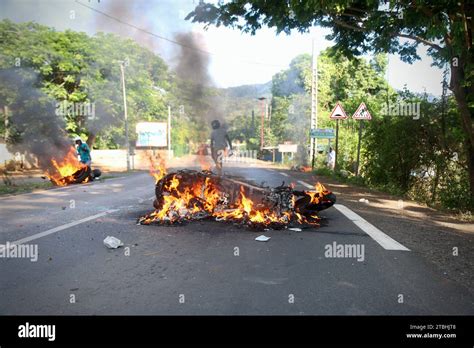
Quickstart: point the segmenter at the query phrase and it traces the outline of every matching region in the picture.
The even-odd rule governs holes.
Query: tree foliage
[[[99,33],[92,37],[85,34],[67,30],[62,33],[35,23],[16,24],[8,20],[0,21],[0,38],[2,49],[0,56],[0,70],[11,70],[20,76],[28,70],[36,75],[36,79],[32,80],[31,88],[38,88],[49,98],[54,107],[62,103],[92,103],[95,108],[95,115],[84,115],[67,109],[64,115],[65,129],[71,136],[78,135],[85,137],[90,145],[100,148],[116,148],[125,146],[122,88],[121,84],[120,61],[124,64],[130,134],[133,141],[135,137],[135,124],[139,121],[167,121],[167,105],[172,105],[176,114],[182,102],[172,96],[183,94],[176,91],[176,82],[164,61],[158,56],[129,39],[124,39],[112,34]],[[172,130],[173,144],[184,145],[186,140],[198,125],[195,121],[194,127],[176,127],[181,131]],[[8,91],[12,89],[2,80],[0,84],[1,106],[10,106],[19,95]],[[181,122],[186,123],[184,116],[174,122]],[[11,109],[13,118],[16,110]]]
[[[441,67],[449,64],[451,73],[449,88],[452,92],[458,109],[458,122],[462,126],[463,144],[462,154],[459,159],[466,164],[469,180],[471,205],[474,205],[474,56],[472,46],[472,28],[474,9],[473,1],[459,0],[435,1],[427,0],[415,1],[353,0],[321,1],[317,0],[297,1],[234,0],[229,2],[220,2],[216,5],[202,2],[185,18],[207,25],[226,26],[236,28],[253,34],[264,26],[275,27],[277,31],[289,34],[293,29],[304,33],[314,26],[329,27],[333,31],[327,38],[335,41],[335,48],[346,57],[359,56],[365,52],[382,53],[398,53],[402,60],[410,63],[420,58],[416,49],[420,44],[426,46],[434,64]]]

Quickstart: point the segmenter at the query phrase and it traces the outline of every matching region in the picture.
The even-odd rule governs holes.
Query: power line
[[[87,8],[106,17],[124,25],[126,25],[154,37],[185,48],[201,52],[201,53],[213,56],[223,56],[219,54],[198,48],[198,47],[186,45],[174,40],[154,33],[128,22],[92,7],[80,2],[81,1],[75,0],[75,2],[82,6]],[[273,67],[284,68],[288,68],[285,66],[265,63],[261,62],[244,60],[242,59],[237,59],[241,62],[249,64],[264,65]]]

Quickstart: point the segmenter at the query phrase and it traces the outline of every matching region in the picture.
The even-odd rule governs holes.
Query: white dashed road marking
[[[40,238],[72,227],[98,218],[117,211],[120,209],[114,209],[112,210],[108,210],[104,212],[94,215],[59,226],[48,230],[43,232],[38,233],[28,237],[9,243],[11,245],[18,245],[26,243]],[[0,245],[0,249],[2,252],[6,245]]]
[[[409,251],[409,249],[404,246],[384,233],[376,227],[351,210],[345,206],[340,204],[335,204],[334,207],[340,212],[344,215],[363,231],[366,233],[386,250],[394,250]]]
[[[312,189],[316,188],[314,186],[307,183],[303,181],[299,180],[298,179],[298,183],[299,183],[307,188]]]
[[[387,235],[379,229],[345,206],[339,204],[335,204],[334,207],[340,212],[344,215],[385,249],[388,250],[398,250],[409,251],[409,249]],[[308,188],[315,188],[304,181],[299,181],[297,182]]]
[[[278,173],[284,176],[288,177],[288,174],[281,172]]]

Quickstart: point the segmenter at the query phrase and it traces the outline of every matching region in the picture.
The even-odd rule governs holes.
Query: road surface
[[[344,197],[338,196],[338,205],[320,213],[323,221],[320,228],[300,231],[283,230],[256,232],[228,224],[211,221],[195,222],[180,226],[143,226],[135,224],[138,217],[153,210],[154,179],[145,173],[139,173],[104,181],[0,198],[0,243],[19,241],[25,245],[37,245],[39,257],[36,263],[27,258],[0,258],[0,314],[83,314],[96,315],[143,314],[147,315],[188,314],[229,314],[380,315],[474,314],[474,295],[462,285],[448,279],[431,263],[390,236],[390,231],[378,229],[369,219],[355,213],[344,205]],[[312,182],[293,178],[293,172],[251,164],[238,163],[227,166],[226,171],[259,183],[264,181],[269,185],[279,185],[282,181],[295,182],[298,189],[305,189]],[[328,245],[354,245],[364,249],[363,257],[327,257]],[[124,247],[113,250],[104,247],[103,240],[107,236],[115,236],[124,242]],[[267,242],[254,241],[261,233],[272,238]]]

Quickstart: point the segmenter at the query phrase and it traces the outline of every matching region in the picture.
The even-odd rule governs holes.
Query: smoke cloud
[[[154,10],[153,3],[149,1],[114,0],[104,3],[106,13],[124,22],[136,25],[143,29],[153,32],[154,25],[150,21],[146,15]],[[157,50],[159,46],[155,38],[137,29],[125,24],[104,16],[98,15],[96,18],[95,25],[97,31],[108,31],[124,37],[129,37],[141,45],[153,51]],[[96,5],[97,8],[103,9]]]
[[[202,123],[202,127],[209,127],[212,120],[219,119],[223,125],[224,108],[221,96],[217,95],[214,83],[209,74],[210,55],[205,52],[206,47],[203,35],[191,31],[191,24],[183,20],[184,16],[194,8],[195,4],[185,1],[139,1],[115,0],[101,2],[103,11],[125,22],[134,24],[146,31],[170,38],[178,44],[175,44],[165,41],[139,30],[116,21],[98,16],[96,20],[96,30],[113,32],[119,35],[131,38],[143,46],[162,56],[175,72],[178,79],[178,84],[183,95],[176,96],[179,101],[192,108],[192,115],[185,111],[195,122]],[[204,139],[195,139],[204,142]]]
[[[72,145],[72,141],[68,139],[63,118],[55,114],[55,101],[44,94],[38,87],[38,74],[29,69],[8,69],[0,71],[0,105],[9,105],[9,113],[8,117],[9,127],[9,138],[8,146],[9,150],[26,154],[32,154],[38,159],[38,163],[41,169],[46,170],[51,169],[51,158],[61,159],[66,155]],[[15,98],[12,102],[10,98]]]
[[[209,55],[203,51],[205,50],[205,44],[203,36],[197,33],[189,32],[176,34],[174,39],[181,44],[177,57],[175,71],[183,90],[186,91],[186,97],[192,106],[198,118],[209,125],[211,121],[217,119],[223,122],[223,105],[221,96],[217,94],[215,87],[208,70],[210,59]]]

